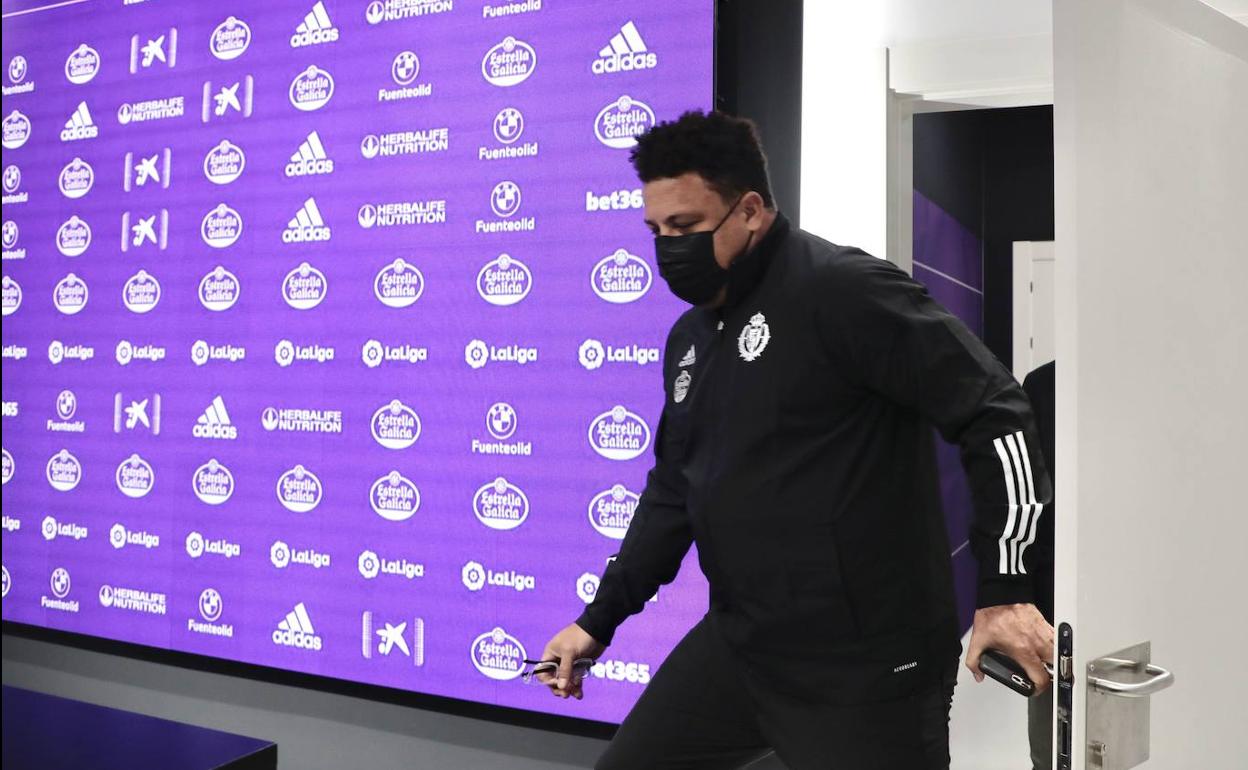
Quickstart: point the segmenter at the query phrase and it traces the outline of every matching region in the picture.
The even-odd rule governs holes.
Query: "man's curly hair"
[[[755,124],[750,120],[715,111],[709,112],[687,111],[674,121],[660,122],[636,138],[637,143],[630,153],[630,159],[642,183],[663,178],[675,178],[691,171],[700,175],[725,202],[733,202],[741,195],[752,190],[759,194],[768,208],[775,208],[767,170],[767,164]]]

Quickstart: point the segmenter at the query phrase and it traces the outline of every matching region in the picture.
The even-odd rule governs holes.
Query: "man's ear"
[[[766,208],[763,200],[760,194],[755,191],[751,191],[746,193],[742,200],[742,208],[746,215],[747,219],[747,223],[752,225],[758,222]]]

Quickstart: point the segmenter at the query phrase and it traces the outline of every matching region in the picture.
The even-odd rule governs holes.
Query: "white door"
[[[1013,373],[1021,383],[1032,370],[1055,359],[1056,338],[1055,321],[1055,250],[1053,241],[1033,242],[1014,242],[1013,247]]]
[[[1054,0],[1057,295],[1057,616],[1073,628],[1072,768],[1115,768],[1133,762],[1134,738],[1101,727],[1089,708],[1115,704],[1126,710],[1151,702],[1151,757],[1146,767],[1178,770],[1247,767],[1244,733],[1248,679],[1242,660],[1248,641],[1248,485],[1248,300],[1248,28],[1196,0]],[[1088,664],[1115,651],[1149,640],[1153,662],[1173,672],[1175,685],[1144,700],[1089,693]],[[1164,681],[1160,671],[1123,670],[1102,664],[1097,672],[1104,680]]]

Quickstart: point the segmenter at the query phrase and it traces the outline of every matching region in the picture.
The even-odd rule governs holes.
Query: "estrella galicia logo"
[[[425,283],[423,273],[415,266],[397,257],[394,262],[386,264],[377,274],[374,281],[374,294],[383,305],[394,308],[405,308],[414,304],[423,294]]]
[[[220,143],[209,150],[204,159],[203,170],[206,178],[215,184],[222,185],[231,183],[239,178],[243,172],[247,160],[243,149],[227,140],[223,139]]]
[[[89,295],[87,284],[71,272],[64,277],[54,288],[53,295],[53,302],[58,311],[66,315],[74,315],[82,311],[86,307]]]
[[[125,307],[132,312],[142,314],[149,312],[155,308],[161,297],[161,286],[155,277],[140,269],[136,274],[128,279],[124,285],[122,294]]]
[[[537,61],[537,54],[532,46],[509,35],[503,41],[492,47],[486,53],[482,62],[482,73],[486,81],[496,86],[505,87],[515,86],[529,78],[534,72]]]
[[[27,141],[31,134],[31,122],[27,116],[14,109],[0,124],[2,131],[2,146],[7,149],[16,149],[22,147]]]
[[[474,496],[473,503],[475,513],[479,521],[491,529],[500,530],[514,530],[523,524],[530,512],[529,500],[522,490],[501,476],[493,481],[479,488]]]
[[[220,203],[206,214],[201,223],[201,237],[208,246],[215,248],[225,248],[234,244],[242,234],[243,228],[243,221],[240,214],[224,203]]]
[[[220,60],[227,61],[237,59],[247,51],[252,39],[252,33],[250,27],[243,21],[233,16],[229,17],[214,28],[210,38],[209,45],[212,55]]]
[[[198,289],[198,296],[201,303],[208,310],[219,312],[227,310],[233,306],[238,300],[241,292],[241,286],[237,276],[219,265],[201,279]]]
[[[302,111],[315,111],[327,105],[334,93],[334,79],[329,72],[314,65],[310,65],[307,69],[298,74],[292,81],[289,90],[289,99],[292,106]]]
[[[98,74],[101,64],[100,54],[94,49],[83,42],[67,56],[64,68],[64,73],[67,79],[71,84],[80,85],[89,82]]]
[[[227,502],[232,495],[235,485],[231,472],[214,458],[197,468],[193,473],[192,484],[194,493],[202,502],[212,505],[217,505]]]
[[[277,481],[277,496],[282,505],[290,511],[298,513],[307,513],[316,508],[322,499],[323,489],[319,478],[299,463],[282,474]]]
[[[656,119],[654,111],[644,103],[625,95],[606,106],[600,111],[595,119],[594,129],[596,137],[604,146],[620,149],[627,149],[636,145],[636,137],[655,125]]]
[[[517,304],[527,297],[532,287],[532,273],[526,265],[507,254],[501,254],[499,257],[489,262],[479,271],[476,282],[478,293],[487,302],[496,306],[509,306]]]
[[[513,680],[521,675],[527,654],[521,642],[515,637],[509,634],[499,626],[479,636],[472,643],[470,655],[474,667],[483,675],[493,680],[502,681]]]
[[[154,472],[150,464],[137,454],[133,454],[121,463],[116,470],[115,479],[118,488],[122,494],[132,498],[142,498],[151,492],[154,486]]]
[[[7,275],[3,275],[3,316],[7,317],[16,312],[20,307],[22,302],[23,296],[21,288],[17,281]]]
[[[420,507],[420,492],[412,481],[406,478],[396,469],[375,481],[370,489],[370,502],[373,509],[379,516],[390,521],[401,522],[411,518]]]
[[[591,446],[599,455],[608,459],[623,461],[635,459],[644,453],[649,446],[651,435],[650,428],[642,418],[621,405],[617,405],[609,411],[595,417],[589,428],[589,439]]]
[[[596,295],[607,302],[615,304],[627,304],[641,299],[649,290],[653,281],[653,273],[649,265],[641,258],[623,249],[617,251],[601,260],[595,265],[591,273],[591,286]]]
[[[323,272],[312,266],[307,262],[303,262],[296,268],[287,273],[282,283],[282,297],[290,307],[301,310],[308,310],[316,307],[324,300],[327,294],[327,280]]]
[[[57,249],[66,257],[77,257],[84,253],[91,246],[92,236],[92,230],[88,223],[81,219],[77,215],[73,215],[58,228],[55,238]]]
[[[78,459],[66,449],[62,449],[50,458],[46,467],[46,477],[49,483],[54,489],[64,492],[73,490],[82,479],[83,469]]]
[[[66,198],[73,199],[83,198],[91,189],[94,181],[94,174],[92,166],[76,156],[72,161],[63,167],[58,178],[58,188]]]
[[[595,530],[606,537],[618,540],[623,540],[639,502],[639,495],[629,490],[623,484],[616,484],[611,488],[600,493],[590,500],[588,511],[589,521]]]
[[[420,418],[414,410],[397,399],[395,399],[374,412],[370,424],[373,437],[378,444],[389,449],[401,450],[412,446],[419,438],[422,427]]]

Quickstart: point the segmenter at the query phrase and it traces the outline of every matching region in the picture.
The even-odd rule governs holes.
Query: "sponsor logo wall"
[[[3,21],[3,619],[485,703],[612,721],[622,719],[665,654],[706,609],[706,589],[691,554],[677,582],[660,589],[592,673],[592,698],[566,703],[520,681],[521,663],[590,602],[638,507],[659,434],[665,333],[683,308],[659,280],[628,151],[653,123],[711,103],[713,6],[710,0],[550,3],[543,0],[284,0],[249,4],[127,2],[55,5]]]

